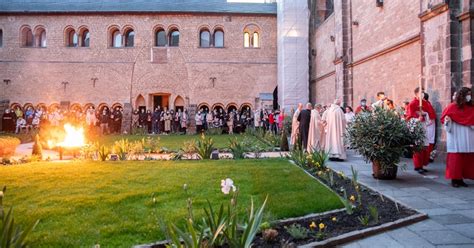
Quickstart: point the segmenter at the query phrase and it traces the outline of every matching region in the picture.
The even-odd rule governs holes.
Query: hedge
[[[14,137],[8,136],[0,136],[0,157],[9,157],[14,155],[15,153],[16,147],[21,143],[20,140],[20,139]]]

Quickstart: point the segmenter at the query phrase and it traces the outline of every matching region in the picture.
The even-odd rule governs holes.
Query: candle
[[[422,76],[420,73],[419,78],[419,100],[420,116],[422,113],[422,101],[423,97],[422,88]]]

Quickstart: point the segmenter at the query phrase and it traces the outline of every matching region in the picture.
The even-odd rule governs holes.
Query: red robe
[[[446,167],[446,178],[459,180],[460,179],[474,179],[474,153],[462,153],[448,152],[447,156]],[[441,122],[444,123],[447,116],[449,116],[452,121],[460,125],[467,126],[474,126],[474,106],[465,105],[462,109],[458,107],[456,103],[452,103],[446,107],[442,113]]]
[[[413,161],[415,169],[420,169],[429,164],[430,156],[430,149],[428,145],[421,151],[413,154]],[[409,104],[407,108],[406,116],[406,120],[408,121],[413,118],[419,118],[420,105],[418,99],[414,98]],[[431,104],[427,100],[422,100],[422,111],[427,112],[430,119],[435,119],[436,115],[434,110]]]

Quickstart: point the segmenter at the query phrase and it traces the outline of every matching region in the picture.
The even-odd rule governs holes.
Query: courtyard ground
[[[351,153],[346,162],[329,162],[328,166],[337,171],[342,171],[347,175],[351,175],[351,164],[359,173],[359,181],[364,184],[413,208],[429,215],[429,219],[419,223],[360,240],[346,245],[343,247],[372,247],[376,248],[389,247],[474,247],[474,180],[465,180],[469,184],[469,188],[454,188],[450,186],[450,182],[444,178],[445,164],[442,160],[428,166],[429,173],[423,176],[413,171],[413,166],[411,160],[405,159],[401,161],[407,165],[407,171],[399,171],[397,179],[390,181],[374,180],[371,175],[372,171],[371,165],[366,164],[360,156]]]
[[[157,220],[161,215],[171,220],[179,220],[186,216],[186,200],[188,196],[183,189],[183,185],[187,184],[194,203],[194,208],[200,213],[207,199],[215,205],[231,199],[220,191],[220,180],[228,177],[233,179],[240,192],[240,206],[248,207],[251,197],[260,205],[267,194],[269,198],[267,218],[271,220],[304,215],[343,207],[335,194],[284,159],[248,160],[190,161],[88,162],[81,161],[57,162],[41,162],[15,166],[0,166],[0,185],[7,185],[8,189],[5,199],[6,204],[15,204],[15,216],[21,224],[39,217],[40,223],[30,237],[36,247],[90,247],[95,244],[99,244],[103,247],[129,247],[136,244],[149,243],[165,238],[157,225]],[[153,196],[157,199],[154,205]]]

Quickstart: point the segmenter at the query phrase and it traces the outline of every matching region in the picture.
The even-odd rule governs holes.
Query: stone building
[[[414,98],[413,90],[421,84],[425,87],[436,110],[440,114],[443,108],[450,102],[453,92],[463,86],[472,87],[473,79],[472,67],[473,17],[474,2],[467,0],[413,0],[409,1],[379,0],[311,0],[310,41],[310,90],[311,101],[325,104],[330,103],[336,98],[342,98],[344,103],[355,107],[363,97],[370,102],[375,101],[376,93],[382,91],[398,105]]]
[[[224,0],[203,0],[119,1],[62,1],[56,0],[34,1],[7,0],[0,2],[0,100],[8,101],[10,105],[72,108],[124,106],[126,111],[139,108],[151,109],[159,105],[170,109],[187,108],[192,111],[204,107],[210,108],[239,109],[244,107],[259,108],[259,94],[272,94],[277,86],[277,24],[275,3],[231,3]]]

